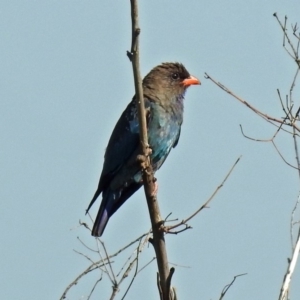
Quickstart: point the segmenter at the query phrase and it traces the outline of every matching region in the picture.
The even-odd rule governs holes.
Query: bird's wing
[[[139,126],[136,105],[136,101],[134,97],[122,114],[117,123],[112,133],[105,152],[104,163],[97,190],[94,195],[87,210],[87,212],[104,189],[113,182],[114,186],[121,184],[121,181],[125,180],[127,176],[135,170],[127,166],[132,164],[133,159],[135,162],[139,149]],[[148,100],[145,97],[145,107],[148,108],[150,104]],[[127,169],[132,172],[127,173]]]
[[[181,126],[179,126],[179,129],[178,134],[175,141],[173,145],[173,147],[174,149],[177,145],[179,141],[181,130]]]
[[[138,119],[136,115],[135,102],[134,98],[129,104],[120,117],[112,133],[107,146],[104,158],[104,163],[97,190],[87,210],[88,211],[98,197],[106,186],[110,184],[115,175],[126,162],[132,154],[138,147],[139,143],[139,128]]]
[[[119,119],[113,131],[106,149],[105,155],[105,159],[102,173],[101,177],[104,177],[108,175],[114,175],[126,162],[133,152],[137,149],[139,142],[139,126],[138,119],[136,113],[135,98],[127,107]]]

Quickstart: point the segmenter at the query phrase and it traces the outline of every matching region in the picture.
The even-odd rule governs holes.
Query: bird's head
[[[168,99],[169,100],[183,96],[187,88],[191,85],[201,85],[200,81],[195,77],[191,75],[184,66],[180,63],[162,63],[161,65],[157,66],[150,71],[143,80],[143,84],[144,94],[154,100],[158,99],[157,100],[163,101]]]

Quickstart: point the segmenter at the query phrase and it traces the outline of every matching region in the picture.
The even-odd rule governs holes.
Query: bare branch
[[[295,224],[299,223],[300,222],[295,222],[294,219],[295,213],[299,205],[300,201],[300,193],[297,198],[297,200],[291,214],[290,229],[291,246],[291,250],[292,249],[294,248],[293,235],[293,228]]]
[[[102,280],[102,275],[101,278],[98,279],[95,283],[92,289],[91,290],[91,291],[87,299],[88,300],[90,299],[98,283]]]
[[[170,269],[169,275],[166,282],[167,291],[167,295],[170,295],[171,285],[171,283],[172,277],[175,271],[175,269],[176,268],[172,267]]]
[[[60,299],[61,300],[65,299],[68,292],[74,285],[76,285],[81,278],[86,275],[90,272],[96,269],[98,269],[97,263],[91,265],[75,278],[67,287],[64,291]]]
[[[137,254],[136,258],[132,264],[133,267],[133,263],[136,262],[136,267],[135,272],[131,281],[124,295],[121,299],[122,300],[124,299],[128,292],[131,286],[137,275],[138,271],[138,267],[139,255],[140,251],[141,239],[137,249]],[[126,271],[127,276],[129,272]],[[123,277],[124,279],[125,277],[125,273]]]
[[[294,166],[288,162],[286,160],[281,153],[277,147],[274,141],[272,141],[272,143],[275,149],[284,162],[289,166],[295,169],[296,169],[298,168]]]
[[[100,260],[104,262],[107,258],[109,266],[111,271],[111,275],[106,266],[106,264],[104,264],[104,267],[105,271],[109,278],[112,284],[115,285],[117,281],[116,280],[114,273],[112,269],[111,263],[107,254],[106,249],[103,242],[99,239],[101,238],[96,238],[96,243],[98,250],[99,255],[101,259]],[[106,258],[104,259],[101,253],[98,242],[100,242],[102,246],[105,251],[106,255]]]
[[[146,240],[148,240],[148,237],[150,233],[148,232],[146,233],[145,233],[140,236],[136,239],[120,249],[115,253],[114,254],[109,256],[109,258],[111,258],[118,255],[119,254],[128,248],[135,243],[140,241],[143,237],[147,236]]]
[[[77,236],[78,241],[87,249],[92,252],[98,253],[98,250],[95,250],[88,246]]]
[[[242,276],[247,275],[247,273],[242,273],[244,274],[240,274],[233,277],[235,278],[231,281],[231,283],[225,286],[222,291],[219,300],[222,300],[229,289],[233,284],[235,282],[236,278]]]
[[[143,270],[155,260],[156,260],[156,257],[153,257],[152,259],[139,270],[138,269],[138,273],[137,274],[141,272]]]
[[[144,242],[142,242],[142,236],[139,241],[139,245],[138,246],[128,258],[122,267],[120,271],[117,275],[117,278],[123,270],[127,264],[128,262],[130,265],[133,256],[134,254],[134,253],[138,252],[142,252],[142,251],[144,247],[148,241],[148,237],[145,238]],[[136,259],[135,257],[134,261]]]
[[[296,138],[296,135],[293,135],[294,147],[295,153],[295,157],[297,165],[299,180],[300,178],[300,163],[299,159],[298,146]],[[293,130],[295,130],[294,127]]]
[[[136,100],[138,111],[139,124],[140,132],[141,154],[144,158],[144,162],[141,162],[141,166],[143,171],[142,179],[143,177],[144,188],[148,206],[152,226],[153,236],[153,244],[156,254],[159,273],[159,278],[164,300],[169,300],[169,295],[166,283],[170,273],[163,230],[161,230],[162,220],[158,203],[155,192],[155,180],[152,167],[150,163],[149,152],[150,151],[148,143],[146,117],[143,95],[142,82],[140,74],[139,55],[139,36],[141,31],[139,27],[138,18],[138,9],[137,0],[131,0],[132,35],[131,51],[130,55],[127,54],[132,63],[136,95]]]
[[[241,131],[244,137],[254,141],[265,142],[271,142],[277,152],[284,162],[291,167],[297,170],[299,178],[300,180],[300,161],[297,137],[299,136],[299,128],[296,123],[299,121],[300,107],[296,110],[296,115],[293,110],[294,106],[293,92],[296,85],[296,81],[299,77],[300,69],[299,51],[300,45],[300,34],[296,32],[298,29],[297,24],[291,25],[293,36],[288,34],[287,25],[287,19],[286,15],[283,24],[280,20],[275,12],[274,16],[277,20],[283,32],[283,46],[288,55],[297,63],[297,69],[295,73],[290,87],[289,94],[285,98],[285,104],[278,89],[277,90],[282,109],[283,109],[285,116],[284,118],[280,119],[270,116],[262,112],[235,94],[222,84],[211,77],[206,73],[205,74],[206,78],[211,80],[215,84],[224,91],[245,105],[255,113],[266,121],[270,123],[278,128],[272,138],[263,140],[250,137],[244,134],[242,126],[240,124]],[[292,252],[292,258],[288,260],[288,266],[279,295],[279,300],[287,300],[292,276],[295,269],[300,249],[300,229],[299,222],[294,222],[294,215],[300,201],[300,193],[296,204],[292,212],[290,228],[291,242],[293,251]],[[296,166],[288,163],[279,150],[275,143],[275,140],[280,130],[292,135],[294,147]],[[297,237],[294,246],[293,239],[293,231],[296,223],[298,227]],[[236,277],[235,277],[231,284],[227,285],[222,292],[220,299],[222,299],[225,294],[234,281]],[[286,129],[287,125],[292,128],[292,132]],[[296,43],[294,44],[292,39],[294,35],[296,39]]]
[[[287,300],[288,298],[288,294],[290,286],[292,276],[294,272],[298,258],[300,249],[300,227],[299,227],[295,246],[293,248],[293,252],[292,257],[289,261],[288,266],[286,273],[284,277],[283,283],[280,291],[279,300]],[[299,202],[299,195],[297,203],[298,202]]]
[[[287,33],[286,26],[287,16],[285,16],[285,25],[282,24],[278,17],[276,13],[273,14],[273,15],[277,20],[280,26],[283,31],[284,35],[284,40],[283,45],[284,47],[290,55],[291,57],[295,59],[297,56],[297,52],[293,45],[293,44],[290,39]],[[285,38],[288,42],[288,43],[290,46],[294,55],[294,56],[288,51],[285,45]]]
[[[104,270],[100,269],[105,265],[103,264],[107,264],[107,260],[117,256],[119,254],[131,246],[135,243],[141,240],[145,237],[143,244],[145,244],[148,240],[149,232],[143,234],[136,239],[120,249],[112,255],[108,256],[103,260],[103,259],[97,260],[99,261],[94,262],[86,255],[76,250],[73,251],[84,257],[91,262],[91,265],[76,277],[67,287],[63,293],[60,299],[60,300],[65,299],[67,294],[69,290],[79,282],[79,280],[89,273],[95,270],[100,270],[101,272],[101,276],[97,283],[93,286],[95,287],[99,282],[102,278],[102,273],[103,275]],[[84,226],[89,230],[90,230],[88,226]],[[85,248],[87,246],[83,243],[82,243]],[[99,253],[99,249],[95,252]],[[91,251],[94,249],[88,249]],[[117,291],[119,290],[115,289],[117,293]],[[79,239],[78,240],[81,242]]]
[[[84,257],[93,264],[96,264],[91,258],[84,254],[74,249],[73,250],[74,252]]]
[[[286,123],[282,120],[268,115],[262,112],[237,95],[225,86],[219,82],[218,82],[209,75],[206,72],[205,74],[205,78],[210,80],[224,91],[229,94],[233,97],[235,98],[243,104],[245,105],[259,116],[265,120],[273,125],[278,127],[278,126],[283,123],[285,125],[291,126],[296,128],[295,129],[299,132],[300,132],[300,128],[295,124],[288,124]],[[278,125],[273,123],[274,122],[280,124]]]
[[[260,142],[268,142],[272,141],[273,138],[269,139],[258,139],[250,137],[244,134],[244,133],[241,123],[240,126],[241,132],[244,137],[253,141]]]
[[[242,156],[240,156],[233,165],[227,174],[222,182],[216,189],[207,201],[197,210],[190,216],[179,223],[172,226],[169,226],[165,227],[165,231],[168,233],[173,233],[169,231],[171,230],[178,227],[183,225],[188,226],[186,223],[194,217],[202,210],[208,206],[208,205],[217,193],[223,186],[237,164],[240,161],[241,157]],[[186,230],[185,228],[184,230]]]
[[[112,295],[111,294],[110,300],[113,300],[118,292],[119,290],[117,283],[116,283],[112,286],[113,290]]]
[[[294,76],[294,78],[290,88],[290,98],[292,103],[293,103],[293,99],[292,96],[293,90],[296,84],[296,80],[299,74],[299,65]]]
[[[169,262],[169,264],[175,266],[183,268],[192,268],[190,266],[180,265],[175,263]]]

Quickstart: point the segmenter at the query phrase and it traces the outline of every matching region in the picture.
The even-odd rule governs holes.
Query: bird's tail
[[[105,208],[99,210],[96,218],[94,224],[92,231],[92,236],[97,237],[103,236],[102,235],[107,224],[109,219],[109,213],[107,209]]]
[[[102,236],[102,235],[110,217],[119,209],[122,204],[136,192],[142,185],[139,181],[138,183],[134,182],[128,186],[122,189],[114,190],[109,189],[104,190],[102,194],[103,198],[96,218],[94,224],[92,231],[92,236],[98,237]]]
[[[102,236],[102,235],[110,217],[113,213],[112,210],[115,196],[113,192],[107,192],[109,193],[104,193],[102,201],[93,226],[92,232],[92,236],[98,237]]]

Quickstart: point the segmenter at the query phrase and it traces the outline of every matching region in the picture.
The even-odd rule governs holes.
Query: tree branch
[[[148,143],[146,117],[143,95],[142,82],[140,74],[139,55],[139,39],[140,31],[138,20],[138,9],[137,0],[131,0],[132,37],[131,52],[127,52],[127,55],[132,63],[136,95],[136,100],[139,120],[141,151],[142,156],[141,165],[143,172],[142,179],[143,177],[144,188],[153,231],[153,244],[156,254],[159,273],[159,281],[163,295],[163,300],[170,300],[169,293],[170,288],[166,285],[171,283],[168,280],[170,273],[164,236],[164,231],[160,229],[163,224],[158,203],[157,198],[154,192],[155,190],[155,180],[149,156],[150,150]]]
[[[291,127],[293,127],[298,131],[296,132],[300,132],[300,128],[295,124],[285,123],[285,120],[280,119],[270,116],[265,113],[262,112],[237,95],[221,83],[216,80],[209,75],[210,74],[205,73],[205,78],[210,80],[220,88],[227,93],[245,105],[255,113],[262,118],[273,125],[277,127],[281,125],[282,124],[287,125]],[[285,130],[282,128],[283,131],[287,131]]]
[[[208,205],[212,200],[217,193],[223,186],[237,164],[240,161],[241,157],[241,155],[235,162],[225,177],[221,183],[215,190],[213,193],[206,202],[191,215],[185,219],[178,223],[174,225],[165,227],[164,230],[168,233],[172,233],[176,234],[186,230],[187,229],[192,228],[186,223],[190,220],[196,216],[199,212],[208,207]],[[182,225],[187,226],[183,229],[175,232],[170,231]]]
[[[286,273],[284,277],[282,286],[280,291],[279,300],[287,300],[290,287],[291,280],[296,266],[299,255],[300,249],[300,226],[298,229],[297,239],[294,248],[293,246],[293,251],[292,258],[288,260],[288,267]],[[299,201],[299,195],[297,203]]]
[[[228,284],[224,287],[221,293],[219,300],[222,300],[227,292],[233,284],[235,282],[236,278],[242,276],[247,275],[247,273],[242,273],[244,274],[241,274],[234,276],[233,280]]]

